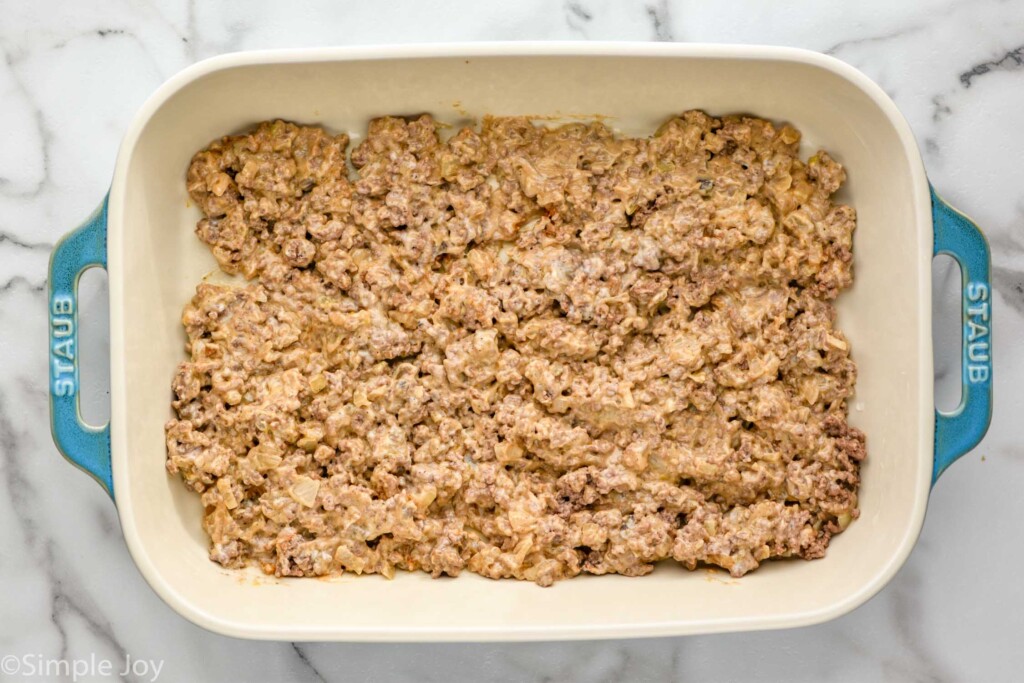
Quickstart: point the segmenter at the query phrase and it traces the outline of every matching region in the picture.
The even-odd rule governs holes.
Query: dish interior
[[[749,52],[740,56],[694,48],[661,55],[484,55],[405,58],[316,56],[226,59],[173,91],[149,116],[144,110],[121,151],[111,196],[110,250],[114,485],[128,547],[151,584],[175,609],[208,628],[240,636],[300,639],[511,639],[675,634],[807,624],[837,615],[867,599],[889,579],[909,552],[922,524],[931,469],[932,418],[929,268],[931,241],[926,184],[916,147],[889,111],[859,85],[806,53]],[[192,231],[200,213],[188,203],[183,176],[191,154],[219,136],[273,117],[320,125],[360,140],[370,118],[384,113],[429,114],[456,127],[484,114],[545,116],[556,120],[600,117],[622,133],[647,135],[668,116],[694,107],[719,114],[743,112],[793,124],[804,133],[803,157],[823,146],[847,169],[848,182],[835,199],[856,207],[855,285],[838,299],[839,326],[849,337],[860,373],[849,421],[867,433],[868,449],[860,495],[861,518],[833,541],[823,561],[774,561],[738,581],[724,572],[663,566],[644,578],[582,576],[547,588],[516,581],[493,581],[468,574],[449,580],[401,572],[392,582],[376,576],[345,576],[328,580],[276,579],[254,572],[230,572],[209,561],[198,498],[165,472],[164,424],[170,416],[169,383],[186,341],[178,317],[198,282],[218,267]]]

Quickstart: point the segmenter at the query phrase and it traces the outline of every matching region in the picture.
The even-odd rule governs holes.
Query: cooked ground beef
[[[393,574],[396,568],[457,576],[464,569],[492,578],[513,577],[546,584],[582,573],[644,575],[660,560],[717,565],[739,577],[770,557],[823,557],[830,538],[858,516],[857,491],[865,437],[845,421],[856,374],[848,343],[834,323],[833,299],[850,284],[855,210],[829,199],[845,179],[844,169],[823,151],[802,163],[797,130],[759,119],[691,111],[669,120],[649,139],[619,137],[599,122],[546,128],[523,118],[485,118],[479,129],[464,128],[445,141],[431,117],[375,119],[345,165],[349,137],[281,121],[263,123],[249,134],[223,138],[196,154],[187,173],[188,192],[203,214],[196,230],[226,272],[247,277],[245,286],[201,284],[183,315],[190,355],[173,378],[175,419],[167,423],[168,469],[201,495],[213,560],[231,568],[255,564],[278,576],[316,576],[343,572]]]

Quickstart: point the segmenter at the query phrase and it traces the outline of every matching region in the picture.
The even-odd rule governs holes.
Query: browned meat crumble
[[[188,192],[204,215],[196,230],[226,272],[248,277],[247,286],[201,284],[183,315],[190,357],[173,378],[175,419],[167,423],[168,469],[201,495],[213,560],[231,568],[254,564],[278,576],[315,576],[348,572],[393,575],[396,568],[457,576],[463,569],[493,578],[512,577],[546,584],[582,573],[644,575],[660,560],[722,566],[738,577],[772,557],[821,558],[831,538],[858,516],[857,491],[865,437],[845,421],[856,372],[845,336],[834,327],[834,298],[850,284],[854,209],[829,200],[845,179],[844,169],[823,151],[802,163],[797,129],[750,117],[715,118],[694,110],[669,120],[649,139],[619,137],[601,123],[544,128],[525,118],[488,118],[443,142],[431,117],[374,119],[346,168],[348,137],[280,121],[262,123],[250,134],[223,138],[195,155],[187,174]]]

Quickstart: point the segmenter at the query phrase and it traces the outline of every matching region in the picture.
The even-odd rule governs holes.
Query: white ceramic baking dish
[[[825,55],[789,48],[656,44],[520,43],[319,49],[231,54],[201,62],[173,77],[140,109],[123,140],[109,196],[97,213],[56,247],[51,264],[51,402],[54,439],[68,458],[94,475],[114,496],[128,549],[154,591],[185,617],[213,631],[250,638],[302,640],[511,640],[651,636],[786,627],[822,622],[855,608],[881,589],[906,560],[921,529],[931,484],[943,467],[979,442],[992,410],[987,247],[978,229],[932,196],[912,133],[890,99],[858,70]],[[739,581],[722,573],[663,566],[644,579],[584,576],[543,589],[526,582],[488,580],[469,574],[451,580],[401,573],[391,582],[377,576],[282,580],[224,570],[209,560],[198,498],[165,472],[164,422],[170,417],[170,379],[184,354],[180,312],[201,278],[217,266],[193,232],[198,213],[188,203],[183,175],[191,154],[222,134],[240,131],[261,120],[279,117],[361,135],[373,115],[428,113],[455,124],[489,113],[577,117],[600,115],[621,132],[647,134],[669,115],[691,108],[717,113],[746,112],[794,123],[805,135],[804,154],[824,146],[848,168],[849,180],[841,198],[857,208],[856,283],[839,301],[840,325],[851,340],[860,375],[849,419],[868,434],[869,458],[863,467],[862,517],[833,542],[823,560],[771,562]],[[83,426],[78,411],[76,279],[85,268],[100,265],[110,272],[111,422],[101,430]],[[941,250],[958,257],[964,272],[964,402],[955,414],[936,415],[933,402],[930,261]]]

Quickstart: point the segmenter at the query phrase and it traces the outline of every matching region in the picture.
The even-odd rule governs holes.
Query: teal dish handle
[[[75,230],[69,233],[55,246],[50,258],[48,287],[49,325],[49,397],[52,433],[56,446],[69,461],[92,476],[113,496],[110,428],[109,424],[99,428],[88,425],[82,419],[80,408],[78,285],[82,273],[91,267],[107,267],[107,197],[96,212]]]
[[[961,269],[962,343],[962,394],[960,404],[951,412],[935,411],[934,462],[932,480],[933,484],[949,465],[972,449],[982,440],[991,422],[993,396],[991,259],[989,246],[982,232],[975,223],[943,201],[932,188],[931,193],[934,234],[934,255],[947,254],[957,261]]]

